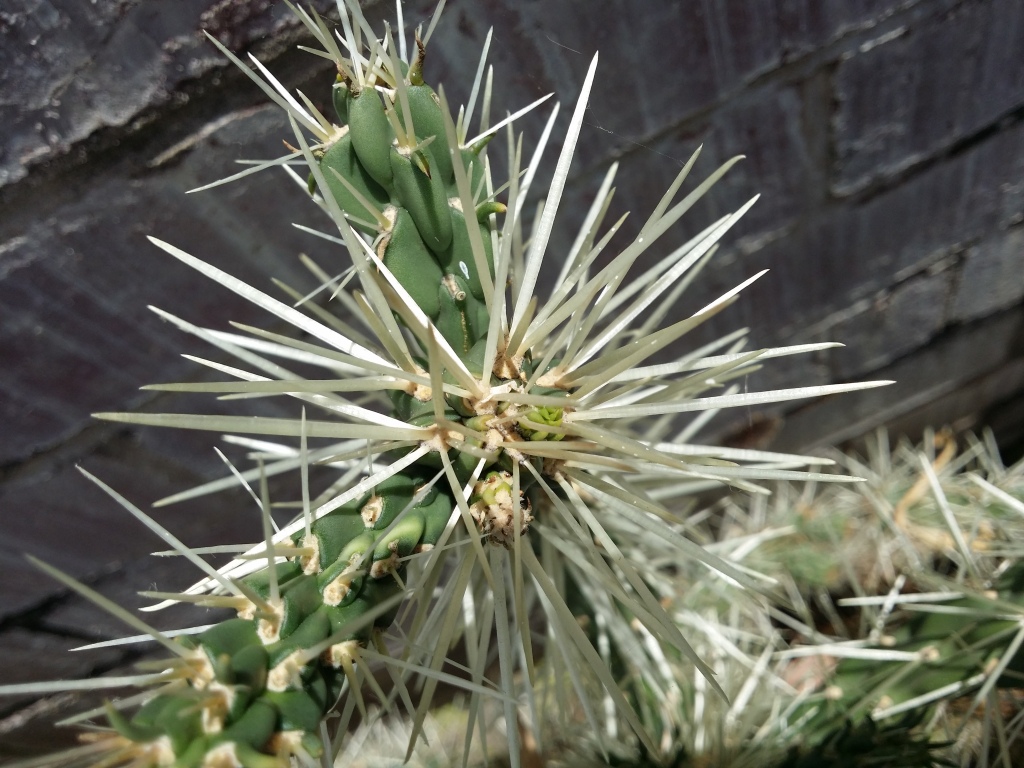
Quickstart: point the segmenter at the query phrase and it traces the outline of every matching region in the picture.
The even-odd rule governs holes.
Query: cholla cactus
[[[692,350],[671,363],[649,364],[648,359],[730,305],[749,280],[685,319],[660,329],[659,322],[751,203],[717,221],[638,275],[630,268],[737,160],[730,161],[677,200],[698,153],[692,156],[632,242],[614,258],[604,256],[623,219],[604,229],[616,169],[611,167],[569,253],[549,254],[548,247],[598,62],[591,63],[542,205],[526,232],[527,204],[557,108],[529,162],[509,119],[491,125],[483,56],[468,106],[453,116],[442,89],[427,86],[427,49],[437,16],[409,42],[402,26],[378,39],[352,0],[347,1],[337,31],[314,13],[295,10],[339,72],[331,94],[336,116],[328,119],[303,94],[291,95],[257,62],[255,72],[224,50],[284,110],[292,126],[294,153],[254,168],[283,167],[326,214],[337,233],[317,232],[352,264],[337,277],[306,260],[320,287],[333,289],[344,318],[286,286],[287,304],[162,241],[160,248],[307,335],[303,340],[246,326],[238,333],[199,328],[163,311],[160,315],[237,359],[236,365],[200,361],[232,379],[214,384],[162,384],[154,388],[242,397],[285,396],[300,403],[293,419],[179,414],[99,414],[120,422],[228,432],[255,453],[256,467],[176,497],[179,501],[235,483],[258,483],[265,540],[218,570],[101,482],[103,488],[204,572],[204,580],[161,604],[183,601],[234,608],[238,617],[172,640],[108,605],[173,653],[165,669],[133,680],[147,690],[106,707],[110,730],[61,760],[104,765],[269,766],[332,757],[358,712],[364,722],[391,708],[408,715],[410,751],[422,735],[435,689],[442,683],[467,695],[467,747],[496,703],[503,720],[512,765],[521,763],[521,728],[534,751],[549,719],[589,731],[600,751],[637,743],[651,756],[670,749],[688,717],[669,669],[683,665],[710,697],[723,695],[723,685],[685,636],[714,637],[707,626],[682,628],[670,611],[680,562],[754,593],[771,591],[773,582],[691,540],[675,500],[716,483],[761,493],[761,480],[852,480],[803,470],[817,460],[688,444],[702,417],[677,433],[674,416],[877,386],[885,381],[740,394],[729,384],[765,359],[826,348],[822,344],[744,351],[740,333]],[[295,520],[274,531],[267,477],[295,470]],[[509,181],[496,183],[485,152],[489,140],[505,135]],[[313,465],[340,473],[325,491],[314,496],[308,478]],[[534,295],[545,258],[559,273],[547,298]],[[482,85],[481,133],[470,134]],[[333,749],[324,717],[337,711]],[[96,600],[103,600],[45,565],[49,572]]]
[[[764,719],[762,744],[791,754],[778,765],[936,765],[947,758],[962,766],[1017,766],[1022,756],[1020,687],[1024,670],[1024,578],[1024,461],[1006,469],[990,436],[983,441],[967,437],[967,448],[959,453],[950,433],[929,434],[920,448],[902,442],[892,449],[883,433],[870,443],[867,461],[852,455],[837,456],[841,469],[866,478],[863,484],[825,488],[781,486],[770,501],[759,497],[746,506],[727,498],[716,511],[723,522],[722,538],[748,550],[747,564],[781,580],[791,603],[771,609],[776,629],[776,676],[798,690],[774,686],[776,715]]]

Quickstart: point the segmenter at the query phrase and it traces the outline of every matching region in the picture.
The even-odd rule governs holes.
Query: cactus
[[[242,397],[287,396],[302,404],[293,419],[192,414],[98,414],[125,423],[230,432],[256,453],[257,466],[172,498],[176,502],[240,482],[259,484],[264,541],[218,570],[99,480],[111,496],[202,570],[203,580],[154,607],[182,601],[233,608],[239,616],[171,640],[50,567],[43,569],[106,606],[174,654],[163,670],[134,679],[145,691],[104,708],[110,729],[57,760],[105,765],[268,766],[332,758],[358,714],[365,723],[390,708],[410,717],[409,751],[422,736],[434,693],[441,684],[463,691],[468,703],[467,746],[493,703],[504,718],[511,764],[522,762],[519,727],[539,740],[552,717],[573,729],[583,723],[606,754],[631,744],[661,756],[681,725],[665,664],[684,665],[714,697],[725,690],[668,610],[680,560],[756,594],[772,594],[772,582],[694,542],[675,500],[715,484],[761,493],[760,480],[851,481],[851,477],[805,470],[817,460],[687,444],[691,426],[675,435],[674,416],[879,386],[874,382],[740,394],[729,384],[769,358],[828,348],[825,343],[747,351],[736,333],[666,364],[646,364],[650,357],[729,306],[750,280],[681,321],[656,329],[674,301],[753,201],[711,225],[640,274],[625,278],[635,262],[737,161],[732,159],[677,202],[676,196],[698,157],[695,152],[633,241],[601,269],[596,266],[622,220],[603,231],[616,168],[611,167],[569,254],[554,255],[560,274],[546,301],[534,294],[596,73],[596,56],[587,73],[541,210],[526,233],[526,203],[557,109],[529,163],[510,120],[491,125],[484,98],[479,136],[470,136],[473,106],[452,116],[443,88],[430,88],[427,50],[437,18],[409,47],[402,27],[378,39],[353,1],[342,4],[338,37],[316,13],[294,9],[339,73],[330,93],[337,123],[281,87],[260,65],[255,72],[219,46],[288,114],[295,153],[264,166],[285,167],[330,220],[338,234],[316,233],[346,251],[360,289],[349,292],[311,259],[306,262],[321,287],[331,287],[363,331],[287,286],[288,304],[161,240],[155,245],[307,335],[303,340],[246,326],[240,334],[204,329],[162,311],[161,316],[238,359],[238,366],[208,362],[232,381],[150,387]],[[268,478],[299,469],[288,501],[303,514],[274,532]],[[485,151],[498,133],[507,136],[508,183],[496,185]],[[322,469],[341,472],[319,496],[311,493],[309,475]],[[457,645],[466,661],[461,670],[448,656]],[[333,745],[324,717],[337,710]],[[382,667],[389,683],[383,686],[371,665]],[[321,410],[328,418],[307,418],[306,408]],[[304,160],[302,175],[288,166]]]
[[[1004,469],[992,444],[970,439],[967,450],[958,456],[956,440],[946,431],[929,437],[925,450],[915,452],[901,446],[872,505],[877,516],[872,527],[887,526],[881,562],[855,573],[854,596],[837,601],[840,608],[862,610],[861,625],[871,627],[859,640],[838,643],[838,661],[805,727],[807,738],[832,727],[839,717],[851,722],[891,724],[906,714],[923,725],[919,730],[938,742],[953,741],[953,755],[958,763],[1010,765],[1021,761],[1021,743],[1001,721],[1003,706],[1021,711],[1011,703],[1024,678],[1024,632],[1021,621],[1024,592],[1024,562],[1021,558],[1024,465]],[[969,735],[980,728],[985,736],[972,746]],[[864,647],[843,658],[845,645]],[[870,464],[864,474],[879,476]]]
[[[1019,734],[1021,673],[1024,663],[1021,602],[1023,598],[1024,462],[1005,468],[990,436],[981,441],[967,435],[963,451],[949,432],[929,433],[919,448],[903,442],[892,448],[884,434],[869,442],[867,461],[853,454],[836,456],[842,469],[867,479],[863,485],[823,489],[780,487],[771,502],[760,498],[746,506],[727,498],[720,507],[725,541],[758,541],[745,562],[785,583],[792,602],[772,608],[778,635],[768,646],[776,648],[776,676],[798,688],[789,695],[777,694],[772,729],[778,738],[762,737],[761,746],[772,743],[786,755],[778,765],[945,765],[1006,766],[1019,764],[1024,746]]]

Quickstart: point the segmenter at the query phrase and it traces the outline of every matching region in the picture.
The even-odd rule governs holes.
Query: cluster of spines
[[[108,719],[121,736],[137,745],[134,754],[145,754],[157,764],[172,758],[177,766],[206,765],[228,756],[249,768],[275,764],[260,761],[260,756],[319,755],[320,724],[347,682],[358,687],[362,681],[352,676],[362,649],[393,622],[403,591],[408,557],[434,547],[444,531],[455,503],[444,486],[435,484],[429,477],[413,468],[381,482],[372,494],[336,509],[312,523],[308,532],[294,536],[295,557],[242,579],[236,586],[247,598],[237,604],[240,615],[179,642],[189,651],[177,669],[189,684],[156,695],[129,719],[108,707]],[[471,511],[483,534],[498,544],[511,544],[513,525],[526,526],[530,520],[528,501],[521,497],[519,511],[510,511],[512,489],[508,473],[492,471],[476,485]]]
[[[319,756],[320,725],[360,657],[359,649],[393,621],[403,588],[407,558],[437,544],[457,503],[429,469],[442,466],[440,458],[430,455],[380,483],[369,494],[319,517],[293,538],[296,556],[245,578],[237,586],[247,597],[237,617],[182,641],[194,654],[184,668],[189,687],[158,694],[129,719],[109,707],[109,719],[120,735],[144,749],[132,752],[159,763],[171,760],[177,765],[238,764],[258,768],[290,755]],[[386,56],[388,63],[360,85],[340,76],[333,90],[333,102],[343,125],[314,155],[332,196],[355,227],[374,236],[374,251],[458,355],[472,362],[486,334],[488,319],[480,267],[493,274],[492,215],[505,210],[499,202],[483,202],[467,215],[463,213],[454,166],[460,162],[480,198],[484,181],[479,152],[485,142],[464,151],[453,163],[438,95],[422,80],[423,45],[417,37],[418,55],[409,68]],[[497,544],[511,545],[516,525],[522,532],[531,519],[525,494],[514,504],[511,474],[496,468],[477,481],[469,510],[484,537]],[[562,411],[556,405],[522,409],[510,423],[527,440],[561,439],[545,429],[558,428]],[[434,394],[426,388],[393,391],[395,415],[413,425],[435,421]],[[488,418],[468,418],[460,398],[449,395],[445,415],[486,431]],[[474,453],[452,451],[452,466],[462,482],[470,478],[478,461]]]
[[[869,444],[870,462],[849,454],[840,461],[869,481],[855,491],[834,487],[818,495],[787,492],[767,520],[785,534],[768,543],[757,563],[769,573],[785,573],[802,601],[788,609],[787,623],[799,632],[798,641],[778,655],[789,663],[800,657],[823,659],[812,679],[818,685],[801,693],[785,719],[795,743],[792,753],[808,764],[842,742],[847,751],[902,765],[938,766],[951,757],[962,764],[1014,765],[1022,753],[1021,708],[999,712],[1024,682],[1024,555],[1020,545],[1024,515],[1024,463],[1005,469],[990,436],[985,442],[968,437],[968,449],[960,452],[951,432],[928,434],[921,449],[902,443],[892,451],[884,435]],[[832,625],[835,638],[817,628]],[[915,748],[900,754],[900,741]],[[983,735],[975,740],[966,735],[976,731]],[[843,611],[849,626],[839,621]]]
[[[718,676],[731,701],[709,699],[684,667],[664,677],[633,682],[638,708],[657,709],[669,698],[655,689],[667,685],[675,690],[676,711],[663,715],[679,768],[710,764],[789,767],[887,765],[927,768],[952,765],[1010,766],[1019,764],[1024,751],[1024,715],[1019,694],[1024,682],[1024,462],[1003,468],[994,444],[968,438],[968,449],[959,453],[950,433],[938,433],[919,447],[903,443],[892,449],[882,434],[868,463],[853,454],[839,456],[840,465],[869,479],[863,485],[817,487],[780,484],[774,498],[727,499],[708,510],[714,522],[714,545],[789,583],[785,601],[777,599],[766,614],[763,605],[744,606],[750,595],[726,585],[696,581],[680,563],[678,581],[665,591],[675,616],[689,628],[714,623],[716,635],[697,648]],[[578,611],[596,635],[599,597],[590,592],[578,600]],[[588,754],[585,731],[560,744],[567,755]]]
[[[954,592],[933,594],[918,604],[927,610],[906,617],[904,623],[881,637],[878,642],[866,646],[870,654],[867,658],[841,658],[829,680],[815,718],[808,723],[809,730],[837,719],[861,720],[868,717],[884,721],[907,712],[922,712],[935,703],[984,691],[978,701],[979,706],[989,691],[1020,688],[1024,678],[1024,631],[1020,617],[1024,615],[1024,561],[1013,562],[988,589],[966,594]]]

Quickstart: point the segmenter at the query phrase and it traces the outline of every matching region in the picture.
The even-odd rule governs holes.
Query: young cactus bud
[[[510,473],[503,471],[492,471],[474,487],[470,511],[480,531],[490,543],[510,548],[514,543],[517,527],[520,536],[525,535],[533,519],[531,503],[522,490],[519,490],[519,499],[513,499],[513,479]]]
[[[557,441],[562,440],[564,435],[539,429],[539,425],[558,427],[561,426],[564,410],[561,406],[539,406],[529,410],[517,420],[518,429],[523,436],[532,441],[542,441],[546,440]]]

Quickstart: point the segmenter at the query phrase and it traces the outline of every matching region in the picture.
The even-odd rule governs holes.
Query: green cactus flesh
[[[313,523],[310,534],[295,536],[294,545],[308,553],[277,566],[273,578],[266,570],[241,580],[255,601],[240,610],[240,616],[180,642],[191,651],[184,662],[188,686],[154,696],[130,719],[111,710],[111,723],[120,735],[137,745],[133,754],[157,764],[188,766],[216,763],[259,765],[258,754],[286,755],[298,750],[315,757],[319,755],[319,725],[345,684],[346,667],[358,659],[358,648],[393,620],[393,612],[364,618],[400,592],[397,579],[404,572],[403,558],[434,545],[448,518],[453,501],[442,488],[416,493],[422,478],[413,472],[396,475],[363,498],[343,506]]]

